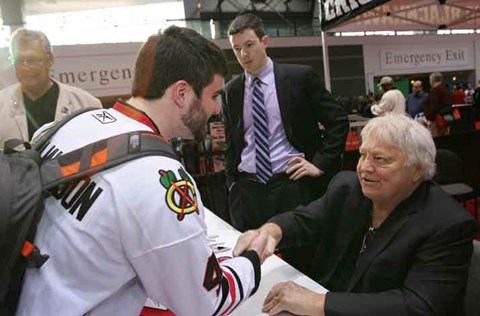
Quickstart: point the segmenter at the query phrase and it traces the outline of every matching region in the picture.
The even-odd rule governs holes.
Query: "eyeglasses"
[[[43,64],[45,62],[46,58],[44,57],[40,58],[19,58],[15,59],[11,58],[12,61],[15,66],[39,66]]]
[[[374,236],[376,232],[374,228],[371,225],[368,230],[364,235],[361,248],[360,250],[360,254],[364,253],[366,250],[369,243]]]

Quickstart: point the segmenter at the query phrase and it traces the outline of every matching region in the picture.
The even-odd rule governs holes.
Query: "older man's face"
[[[372,200],[375,206],[390,205],[396,205],[408,197],[419,178],[418,168],[415,166],[406,167],[407,158],[407,154],[398,148],[384,142],[374,141],[365,141],[360,148],[360,157],[357,166],[357,173],[361,186],[363,194]]]
[[[50,69],[53,63],[53,55],[49,53],[45,52],[42,42],[38,40],[27,42],[20,42],[17,48],[17,51],[13,57],[15,68],[16,77],[24,91],[42,89],[49,83]]]

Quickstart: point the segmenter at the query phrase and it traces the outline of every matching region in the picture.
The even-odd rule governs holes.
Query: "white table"
[[[286,281],[293,281],[318,293],[324,293],[328,291],[320,285],[291,266],[287,263],[276,256],[270,256],[263,264],[261,268],[262,274],[260,285],[256,293],[243,303],[229,315],[239,316],[250,315],[248,316],[267,315],[261,312],[264,300],[270,290],[276,283]],[[206,219],[208,230],[208,235],[218,235],[220,240],[226,244],[223,245],[233,248],[241,233],[210,211],[206,210]],[[231,251],[218,254],[219,255],[231,255]]]
[[[276,256],[272,256],[266,259],[261,268],[262,274],[260,285],[256,293],[244,302],[239,305],[230,315],[237,316],[247,316],[268,315],[261,312],[264,300],[271,288],[278,282],[293,281],[317,293],[327,293],[326,289],[285,262]],[[228,247],[228,251],[217,253],[217,257],[224,256],[230,256],[237,240],[241,233],[206,208],[205,210],[205,218],[207,225],[207,234],[210,236],[217,236],[215,242],[222,243],[221,246]],[[147,307],[159,307],[150,300],[146,304]],[[286,313],[282,315],[290,315]]]

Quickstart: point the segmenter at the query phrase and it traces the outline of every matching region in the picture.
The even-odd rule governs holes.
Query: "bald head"
[[[417,95],[423,91],[423,85],[422,81],[418,80],[416,81],[415,82],[412,87],[412,90],[415,95]]]

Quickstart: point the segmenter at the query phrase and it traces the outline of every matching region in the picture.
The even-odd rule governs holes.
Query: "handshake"
[[[318,294],[292,281],[278,283],[273,287],[265,298],[263,303],[262,312],[272,315],[276,315],[282,311],[286,311],[296,315],[315,315],[324,316],[325,294]],[[262,265],[266,258],[273,254],[282,237],[282,230],[277,224],[271,223],[266,223],[258,229],[247,231],[240,236],[233,251],[233,256],[239,256],[243,251],[253,250],[257,252],[260,258]]]
[[[233,256],[237,256],[245,251],[252,250],[256,252],[259,256],[261,265],[265,260],[265,259],[272,255],[276,248],[282,237],[282,231],[280,227],[276,224],[272,223],[268,223],[255,230],[249,230],[242,234],[237,241],[233,251]]]

